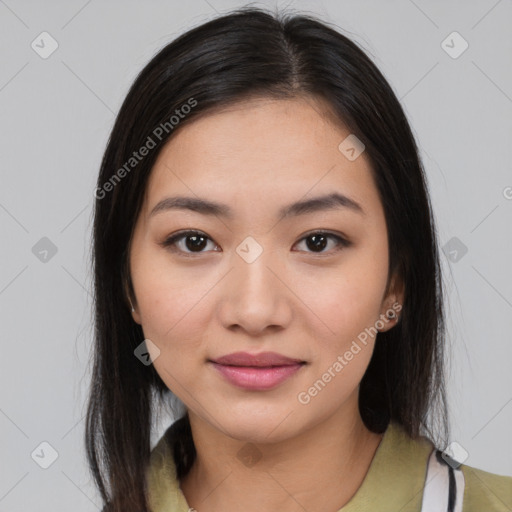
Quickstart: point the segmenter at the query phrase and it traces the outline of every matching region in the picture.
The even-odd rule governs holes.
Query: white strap
[[[461,469],[457,468],[454,472],[455,479],[456,485],[456,497],[454,509],[454,512],[462,512],[463,498],[465,486],[465,480],[464,475]]]
[[[445,512],[448,510],[449,488],[449,466],[438,461],[436,455],[436,450],[434,449],[431,454],[428,461],[426,478],[423,495],[421,512]],[[464,476],[461,469],[454,469],[455,485],[455,497],[454,512],[462,512],[462,506],[465,483]]]
[[[448,466],[439,463],[436,457],[435,448],[431,454],[428,462],[426,480],[424,488],[421,512],[446,512],[448,505],[449,481],[449,473]]]

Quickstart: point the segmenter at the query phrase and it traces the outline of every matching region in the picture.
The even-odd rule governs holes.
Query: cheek
[[[313,400],[315,408],[326,413],[343,404],[357,388],[369,364],[374,348],[376,331],[372,329],[378,317],[380,309],[380,289],[365,284],[366,279],[360,279],[352,273],[351,277],[340,277],[333,279],[323,287],[317,287],[315,293],[311,296],[311,309],[314,313],[309,322],[309,337],[315,340],[316,346],[312,360],[311,377],[303,386],[302,391]],[[315,331],[312,325],[321,326],[321,331]]]
[[[380,314],[382,300],[387,278],[387,261],[382,261],[359,254],[328,272],[322,271],[305,273],[300,279],[295,281],[300,288],[298,294],[303,301],[317,318],[321,320],[322,332],[327,337],[333,337],[339,340],[341,336],[344,340],[348,336],[355,336],[367,327],[374,325]]]
[[[201,299],[213,285],[215,281],[211,275],[200,278],[190,279],[190,274],[179,270],[177,265],[173,265],[165,251],[144,249],[133,258],[132,265],[132,280],[143,330],[147,337],[153,336],[162,343],[175,338],[178,331],[181,340],[184,334],[191,338],[194,329],[199,329],[201,321],[202,303]]]
[[[205,331],[206,313],[201,297],[205,296],[204,283],[196,287],[188,281],[174,272],[164,272],[155,265],[146,267],[138,275],[138,280],[134,281],[134,287],[138,303],[144,337],[151,340],[159,349],[159,356],[152,361],[155,369],[169,389],[183,401],[187,401],[187,390],[194,388],[195,368],[199,369],[203,361],[200,356]]]

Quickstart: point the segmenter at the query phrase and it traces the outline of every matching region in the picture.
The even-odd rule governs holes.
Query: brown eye
[[[348,247],[352,244],[349,241],[333,233],[321,231],[317,231],[307,235],[301,239],[301,241],[305,240],[308,251],[313,253],[321,254],[331,252],[323,250],[328,246],[328,240],[335,240],[334,251],[337,251],[344,247]]]
[[[198,231],[183,231],[174,234],[165,240],[161,245],[174,251],[180,251],[186,254],[200,253],[205,252],[204,249],[207,245],[207,241],[211,239],[203,233]],[[182,240],[185,242],[181,244]]]

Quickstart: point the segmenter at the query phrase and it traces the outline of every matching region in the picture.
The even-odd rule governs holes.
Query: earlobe
[[[399,314],[403,307],[404,289],[404,285],[403,281],[401,277],[395,275],[392,280],[388,301],[386,299],[387,308],[386,312],[390,310],[395,312],[397,319]]]
[[[401,309],[401,304],[396,301],[395,297],[391,297],[390,302],[388,307],[380,316],[381,320],[379,320],[384,327],[378,329],[378,332],[384,332],[393,328],[399,320],[399,312]]]
[[[130,299],[128,299],[130,305],[132,317],[135,322],[140,325],[140,317],[138,313],[135,308],[134,308]]]
[[[130,309],[133,320],[138,324],[140,324],[140,317],[133,305],[130,296],[131,296],[129,288],[128,283],[125,282],[124,288],[125,290],[125,296],[126,300],[129,305],[129,309]]]
[[[399,276],[394,275],[389,289],[389,293],[383,302],[387,306],[385,310],[381,312],[381,319],[384,318],[384,327],[377,330],[380,332],[384,332],[389,330],[396,326],[400,318],[400,313],[403,307],[404,287],[403,281]]]

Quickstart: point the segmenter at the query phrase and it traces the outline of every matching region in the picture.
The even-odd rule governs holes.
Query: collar
[[[425,481],[427,460],[434,447],[426,437],[421,436],[417,439],[411,439],[399,424],[390,422],[376,451],[366,475],[358,490],[339,512],[360,512],[374,509],[378,505],[379,512],[420,512],[421,502]],[[172,510],[178,512],[188,512],[189,506],[176,478],[176,469],[169,442],[171,442],[169,432],[172,426],[165,432],[151,452],[147,475],[150,505],[153,512],[162,512]]]

